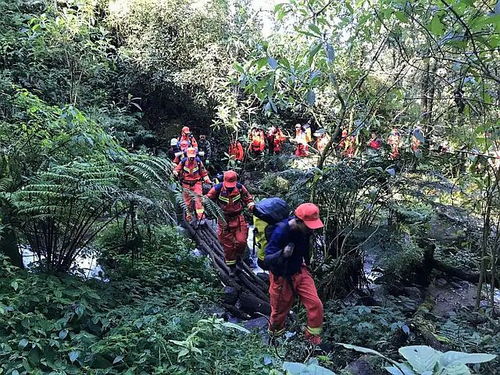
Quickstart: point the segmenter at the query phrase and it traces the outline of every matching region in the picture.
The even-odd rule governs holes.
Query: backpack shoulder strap
[[[215,185],[214,188],[217,193],[217,197],[219,195],[222,189],[223,185],[222,183],[219,183]]]

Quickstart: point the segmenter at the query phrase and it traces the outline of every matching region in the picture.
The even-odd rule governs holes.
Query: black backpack
[[[274,197],[264,199],[256,204],[253,211],[254,219],[254,236],[253,247],[258,259],[259,266],[264,269],[268,267],[264,264],[265,248],[276,226],[276,224],[288,217],[290,213],[290,209],[287,203],[281,198]]]

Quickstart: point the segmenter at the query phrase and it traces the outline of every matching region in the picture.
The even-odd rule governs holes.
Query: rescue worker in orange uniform
[[[302,157],[308,156],[309,153],[308,149],[309,147],[307,141],[307,136],[306,132],[302,127],[300,124],[296,124],[295,127],[295,137],[293,141],[296,145],[295,156]]]
[[[184,190],[183,195],[183,199],[186,205],[186,221],[193,222],[192,207],[193,200],[192,196],[188,191],[195,193],[197,195],[194,199],[194,206],[197,220],[199,224],[203,224],[204,220],[204,209],[201,197],[202,193],[202,180],[211,185],[211,182],[207,172],[202,162],[197,156],[197,152],[195,148],[191,147],[186,150],[186,155],[175,168],[173,174],[178,177]]]
[[[249,148],[253,155],[258,156],[262,154],[262,153],[265,149],[265,135],[263,130],[257,127],[253,127],[250,132],[249,141]]]
[[[230,143],[228,153],[234,160],[239,161],[243,161],[244,157],[244,152],[243,147],[240,141],[236,139]]]
[[[358,139],[356,135],[352,134],[346,138],[345,143],[345,149],[342,155],[348,158],[352,158],[356,156],[358,151]]]
[[[315,345],[319,345],[321,341],[320,335],[323,323],[323,305],[319,297],[312,277],[308,267],[310,260],[310,238],[314,230],[322,228],[323,224],[319,216],[319,210],[317,206],[311,203],[305,203],[298,206],[292,216],[278,223],[273,231],[269,242],[266,247],[264,261],[270,271],[270,284],[269,288],[271,309],[269,331],[275,337],[285,333],[285,321],[297,295],[307,310],[307,324],[305,336],[308,341]]]
[[[195,138],[190,131],[189,127],[185,126],[181,129],[181,134],[179,138],[178,137],[179,145],[184,141],[188,141],[188,147],[192,147],[196,149],[197,151],[198,147],[198,144]]]
[[[389,157],[392,160],[396,159],[399,157],[400,153],[399,149],[401,141],[401,136],[399,131],[397,128],[393,128],[389,136],[387,142],[389,146],[390,144],[391,150]]]
[[[280,153],[282,150],[283,143],[286,141],[286,137],[281,128],[273,126],[271,126],[268,130],[266,137],[267,138],[270,152],[276,154]]]
[[[318,129],[314,134],[314,135],[317,139],[315,143],[316,148],[319,154],[323,154],[324,151],[331,138],[325,129]]]
[[[244,185],[237,181],[238,176],[235,171],[229,170],[224,173],[223,182],[216,185],[207,193],[206,197],[217,203],[222,210],[224,215],[224,221],[219,218],[218,227],[218,238],[224,250],[225,261],[230,270],[230,276],[235,276],[236,264],[241,260],[247,245],[248,228],[247,223],[242,213],[245,207],[252,211],[255,204],[252,197]]]

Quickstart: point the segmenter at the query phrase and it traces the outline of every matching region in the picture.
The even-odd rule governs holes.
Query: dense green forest
[[[500,0],[294,0],[271,2],[270,11],[262,11],[250,0],[0,0],[0,374],[362,374],[431,375],[500,374],[500,88]],[[225,292],[211,258],[194,249],[199,245],[182,224],[182,187],[175,178],[168,154],[171,138],[178,136],[185,125],[196,135],[207,134],[213,152],[208,169],[212,179],[223,170],[235,169],[255,200],[278,195],[294,208],[305,201],[317,203],[325,227],[314,238],[311,268],[325,311],[322,348],[313,347],[300,337],[306,310],[297,302],[284,337],[268,343],[265,317],[256,313],[239,320],[224,307]],[[241,163],[228,153],[229,143],[239,140],[247,152],[250,128],[278,126],[288,138],[280,152],[248,153]],[[294,157],[293,133],[298,122],[331,136],[319,152],[311,142],[309,156]],[[221,216],[215,205],[205,202],[208,215]],[[375,151],[367,149],[372,136],[382,141]],[[347,140],[353,145],[352,154],[341,149]],[[397,133],[397,155],[390,140]]]

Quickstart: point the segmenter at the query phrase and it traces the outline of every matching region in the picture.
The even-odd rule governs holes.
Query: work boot
[[[306,331],[304,335],[306,340],[313,345],[316,346],[320,345],[322,341],[320,336],[318,335],[314,335]]]

